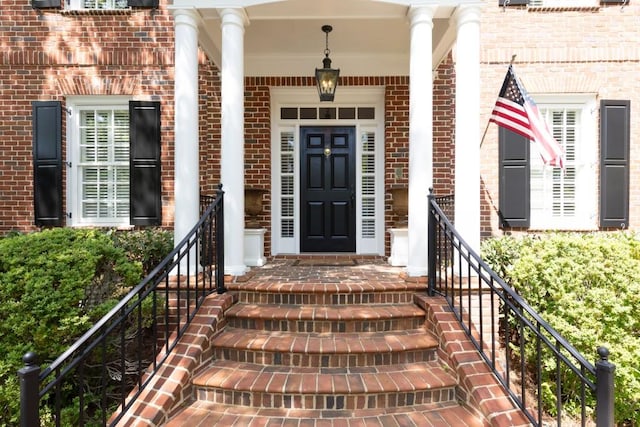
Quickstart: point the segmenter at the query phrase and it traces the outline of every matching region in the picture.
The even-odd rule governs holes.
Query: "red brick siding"
[[[32,9],[28,0],[2,2],[2,20],[0,24],[0,99],[3,107],[0,112],[0,177],[0,233],[12,230],[33,231],[33,192],[31,102],[38,100],[60,100],[65,107],[65,96],[94,95],[127,95],[133,98],[159,100],[161,104],[162,140],[162,181],[163,225],[169,228],[173,222],[173,176],[174,107],[173,92],[174,32],[173,19],[162,0],[159,10],[137,9],[130,11],[102,11],[86,12]],[[215,157],[215,148],[211,148],[219,139],[218,127],[209,118],[216,115],[216,72],[202,54],[200,60],[200,87],[206,89],[201,96],[201,138],[206,156]],[[66,162],[66,125],[67,113],[63,113],[62,153]],[[217,167],[212,170],[207,157],[202,163],[207,175],[215,178]],[[66,183],[66,170],[62,180]]]
[[[629,3],[622,8],[619,4],[604,5],[594,1],[592,8],[538,8],[512,7],[505,10],[493,2],[486,3],[482,11],[481,56],[481,133],[485,128],[512,55],[516,55],[514,66],[518,76],[535,100],[537,94],[556,93],[589,93],[596,97],[596,111],[592,111],[592,118],[598,122],[600,117],[599,104],[600,99],[631,100],[630,204],[630,229],[638,229],[640,225],[640,148],[640,121],[634,113],[640,103],[640,80],[638,76],[640,61],[638,23],[640,8],[639,3]],[[490,124],[481,147],[482,205],[482,236],[501,234],[497,212],[499,203],[498,162],[498,133],[496,125]],[[593,168],[599,177],[599,151]],[[599,132],[595,138],[599,145]],[[599,187],[594,190],[597,198]]]
[[[315,86],[313,77],[250,77],[245,80],[245,185],[271,190],[270,117],[270,107],[269,86]],[[409,117],[409,80],[408,76],[382,77],[341,77],[340,86],[385,86],[385,142],[385,189],[408,185]],[[434,100],[434,129],[438,130],[434,137],[434,184],[437,194],[449,194],[453,192],[453,163],[451,142],[453,135],[452,127],[454,110],[453,101],[446,97],[453,92],[447,85],[453,84],[453,66],[450,60],[443,63],[439,69],[441,76],[438,80],[438,95]],[[387,193],[385,197],[385,223],[388,227],[397,220],[391,210],[391,196]],[[265,210],[259,220],[265,228],[270,229],[270,201],[268,193],[265,197]],[[270,253],[270,230],[265,237],[265,253]],[[389,253],[389,235],[385,239],[386,252]]]

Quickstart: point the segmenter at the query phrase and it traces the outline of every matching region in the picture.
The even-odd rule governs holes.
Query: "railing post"
[[[608,361],[609,351],[606,347],[598,347],[597,351],[601,359],[595,363],[596,373],[596,427],[614,427],[614,398],[615,394],[614,389],[615,365]]]
[[[219,201],[218,211],[216,213],[216,228],[215,232],[216,238],[216,281],[217,293],[221,294],[226,292],[224,280],[224,268],[225,260],[224,247],[225,243],[224,236],[225,231],[224,224],[224,192],[222,189],[222,184],[220,183],[217,190]]]
[[[436,225],[435,216],[432,209],[432,205],[434,202],[435,197],[432,188],[430,188],[428,198],[428,295],[434,296],[436,276],[436,254],[438,250],[436,240]]]
[[[20,427],[35,427],[40,425],[39,418],[39,380],[40,368],[37,364],[37,358],[36,354],[32,352],[28,352],[22,357],[25,366],[18,371],[18,375],[20,378]]]

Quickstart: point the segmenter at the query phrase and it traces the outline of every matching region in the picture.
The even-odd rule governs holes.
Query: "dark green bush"
[[[145,228],[145,229],[130,231],[119,231],[115,230],[111,232],[115,245],[123,249],[131,261],[141,262],[144,276],[148,275],[173,249],[173,233],[159,228]]]
[[[640,306],[640,242],[630,233],[597,233],[593,234],[555,233],[541,236],[503,237],[486,240],[482,246],[483,259],[497,272],[554,328],[590,361],[597,360],[596,348],[602,345],[610,349],[610,359],[616,366],[616,387],[615,410],[616,422],[640,422]],[[554,358],[545,353],[542,357],[544,370],[540,378],[545,410],[554,414],[556,367]],[[578,390],[564,389],[564,409],[570,412],[577,407]],[[535,363],[537,352],[532,344],[525,349],[528,362]],[[569,372],[561,372],[562,379],[573,377]]]
[[[10,236],[0,239],[0,319],[0,394],[0,426],[18,425],[19,393],[16,371],[23,366],[21,358],[28,351],[35,351],[43,367],[65,351],[79,336],[85,332],[131,288],[143,278],[143,265],[149,270],[152,263],[157,263],[171,250],[171,236],[166,232],[158,231],[123,232],[58,228],[36,233]]]

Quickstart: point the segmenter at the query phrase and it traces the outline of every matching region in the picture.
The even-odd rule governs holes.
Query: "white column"
[[[222,18],[221,99],[221,176],[224,192],[225,264],[225,274],[237,276],[245,274],[247,270],[244,260],[244,146],[244,32],[246,17],[241,9],[224,9],[219,12]]]
[[[412,276],[422,276],[427,274],[428,257],[427,246],[427,228],[428,192],[433,180],[433,101],[432,78],[432,35],[435,6],[411,7],[409,15],[411,21],[410,62],[410,93],[409,168],[408,217],[408,252],[407,275]]]
[[[455,227],[472,249],[479,253],[480,243],[480,85],[480,5],[460,5],[455,16],[457,23],[456,63],[455,67],[456,73],[456,93],[455,148]]]
[[[196,224],[199,218],[199,139],[198,122],[199,118],[198,109],[198,43],[197,16],[195,10],[183,9],[173,9],[175,30],[175,92],[174,96],[175,110],[174,130],[175,134],[175,148],[174,166],[175,170],[174,189],[175,216],[174,221],[174,245],[178,244]],[[195,253],[191,255],[190,271],[195,272],[196,261]]]

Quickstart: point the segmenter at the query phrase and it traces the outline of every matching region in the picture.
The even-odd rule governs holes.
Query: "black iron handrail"
[[[585,426],[590,420],[587,393],[592,393],[596,401],[595,420],[598,427],[610,427],[614,425],[613,407],[614,397],[613,381],[615,366],[608,361],[608,350],[603,347],[597,348],[600,359],[594,366],[541,317],[520,295],[500,278],[460,236],[437,202],[442,201],[449,206],[453,197],[436,198],[432,193],[429,197],[428,238],[428,278],[430,295],[438,294],[444,297],[467,335],[507,392],[533,425],[537,426],[549,424],[549,418],[554,418],[559,427],[565,414],[563,408],[563,394],[569,386],[564,382],[559,371],[568,371],[579,390],[579,398],[581,425]],[[557,372],[555,384],[555,408],[551,411],[543,411],[541,382],[537,380],[536,388],[531,394],[531,385],[526,381],[531,372],[539,379],[541,375],[543,354],[553,357]],[[537,355],[533,362],[527,359],[525,350],[526,345],[534,345],[534,351]]]
[[[41,371],[36,361],[36,355],[29,353],[24,356],[25,367],[18,372],[21,378],[21,425],[32,427],[41,425],[41,416],[47,418],[47,423],[58,426],[115,425],[140,394],[169,356],[206,297],[213,292],[224,293],[224,243],[223,192],[220,185],[214,197],[204,197],[201,202],[210,202],[203,211],[200,220],[164,260],[111,310],[65,352]]]

